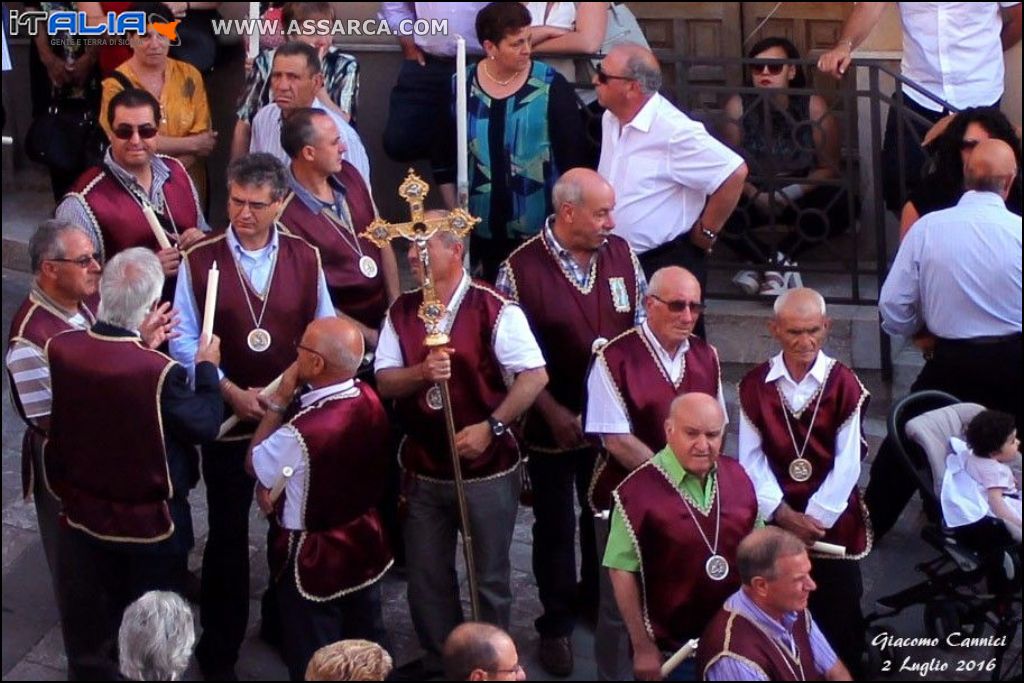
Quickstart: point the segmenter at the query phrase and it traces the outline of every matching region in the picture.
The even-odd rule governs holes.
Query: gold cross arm
[[[391,241],[401,236],[422,245],[438,232],[450,232],[461,238],[466,236],[481,219],[471,216],[465,209],[458,208],[449,212],[443,216],[429,219],[425,218],[424,202],[429,190],[429,185],[410,169],[398,192],[399,196],[409,204],[411,221],[392,224],[378,217],[368,225],[363,235],[379,247],[383,247]]]

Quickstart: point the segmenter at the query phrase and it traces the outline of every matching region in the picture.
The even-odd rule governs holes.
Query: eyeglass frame
[[[599,83],[606,86],[610,80],[620,80],[636,82],[638,79],[634,77],[612,75],[605,72],[602,63],[598,62],[595,68],[596,70],[596,76]]]
[[[112,128],[111,132],[114,137],[120,140],[125,141],[131,140],[134,135],[138,132],[140,139],[147,140],[154,138],[159,134],[159,127],[151,124],[144,124],[139,126],[135,126],[125,123]]]
[[[97,252],[74,259],[62,258],[48,258],[42,260],[47,261],[73,264],[82,269],[87,269],[94,261],[97,265],[101,265],[102,254]]]
[[[506,669],[492,669],[488,670],[488,673],[493,674],[517,674],[525,671],[521,662],[517,661],[514,666]]]
[[[780,75],[788,64],[770,61],[761,62],[748,64],[748,68],[753,76],[764,74],[766,68],[768,74],[774,76]]]
[[[254,213],[267,210],[269,208],[276,202],[261,202],[250,200],[243,200],[229,195],[228,201],[235,209],[244,210],[247,208]]]
[[[694,315],[699,315],[706,311],[707,305],[701,302],[678,300],[669,301],[661,298],[655,294],[650,293],[647,295],[658,301],[667,307],[671,313],[681,313],[688,309]]]

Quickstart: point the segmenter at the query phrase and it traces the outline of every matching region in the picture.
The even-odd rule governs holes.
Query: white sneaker
[[[786,278],[781,272],[775,271],[766,271],[764,275],[764,279],[761,284],[759,290],[759,294],[763,296],[777,296],[783,293],[786,289]]]
[[[738,272],[732,279],[732,283],[734,284],[746,294],[751,295],[758,293],[761,285],[761,281],[758,273],[753,270],[743,270]]]

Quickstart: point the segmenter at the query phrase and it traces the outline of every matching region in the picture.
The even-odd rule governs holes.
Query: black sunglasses
[[[634,81],[638,80],[632,77],[612,75],[605,72],[601,63],[596,64],[597,81],[603,85],[607,84],[609,80],[614,80]]]
[[[667,301],[653,294],[649,294],[652,298],[660,302],[666,306],[671,313],[681,313],[688,309],[692,314],[697,315],[703,313],[706,309],[706,305],[699,302],[680,300]]]
[[[752,75],[760,75],[766,72],[772,76],[779,75],[787,65],[779,63],[759,63],[757,64],[750,64],[749,68]]]
[[[114,137],[121,140],[130,140],[137,131],[140,139],[150,139],[154,137],[158,134],[158,128],[150,124],[146,124],[137,127],[126,124],[118,126],[112,130]]]

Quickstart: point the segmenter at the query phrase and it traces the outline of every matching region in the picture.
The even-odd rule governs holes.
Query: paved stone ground
[[[3,650],[2,673],[4,680],[53,680],[66,678],[66,664],[55,606],[31,503],[20,500],[20,440],[23,427],[8,401],[3,401],[3,469],[2,492]],[[911,505],[896,528],[863,563],[866,611],[870,611],[874,599],[917,582],[913,566],[933,554],[917,536],[921,516],[917,505]],[[537,638],[531,623],[541,611],[531,570],[531,510],[521,509],[512,547],[514,604],[512,633],[531,679],[546,679],[536,659]],[[250,529],[250,551],[252,562],[250,629],[237,670],[243,680],[270,680],[286,678],[284,663],[255,636],[260,595],[266,583],[265,523],[253,510]],[[419,654],[408,613],[402,578],[393,572],[385,580],[385,621],[393,640],[393,655],[402,664]],[[898,366],[894,384],[882,383],[877,371],[862,372],[861,377],[873,395],[865,425],[873,454],[884,433],[884,417],[895,396],[904,395],[916,371]],[[904,665],[930,666],[933,657],[948,670],[927,672],[927,677],[940,679],[981,677],[958,674],[954,669],[969,662],[984,662],[990,654],[983,647],[948,653],[934,648],[907,648],[891,666],[895,673]],[[28,291],[29,275],[4,268],[3,273],[3,329],[7,331],[13,312]],[[574,634],[577,666],[573,679],[586,680],[595,677],[592,631],[582,626]],[[205,492],[201,484],[191,495],[198,543],[190,559],[191,568],[197,568],[206,536]],[[750,366],[731,364],[723,367],[732,426],[725,451],[734,453],[736,416],[735,383]],[[905,636],[924,636],[920,607],[890,621],[893,631]],[[916,672],[906,670],[894,678],[909,680],[922,677]],[[186,678],[198,679],[198,672],[193,665]],[[4,393],[8,392],[6,372],[3,377]],[[861,484],[867,484],[867,466]]]

